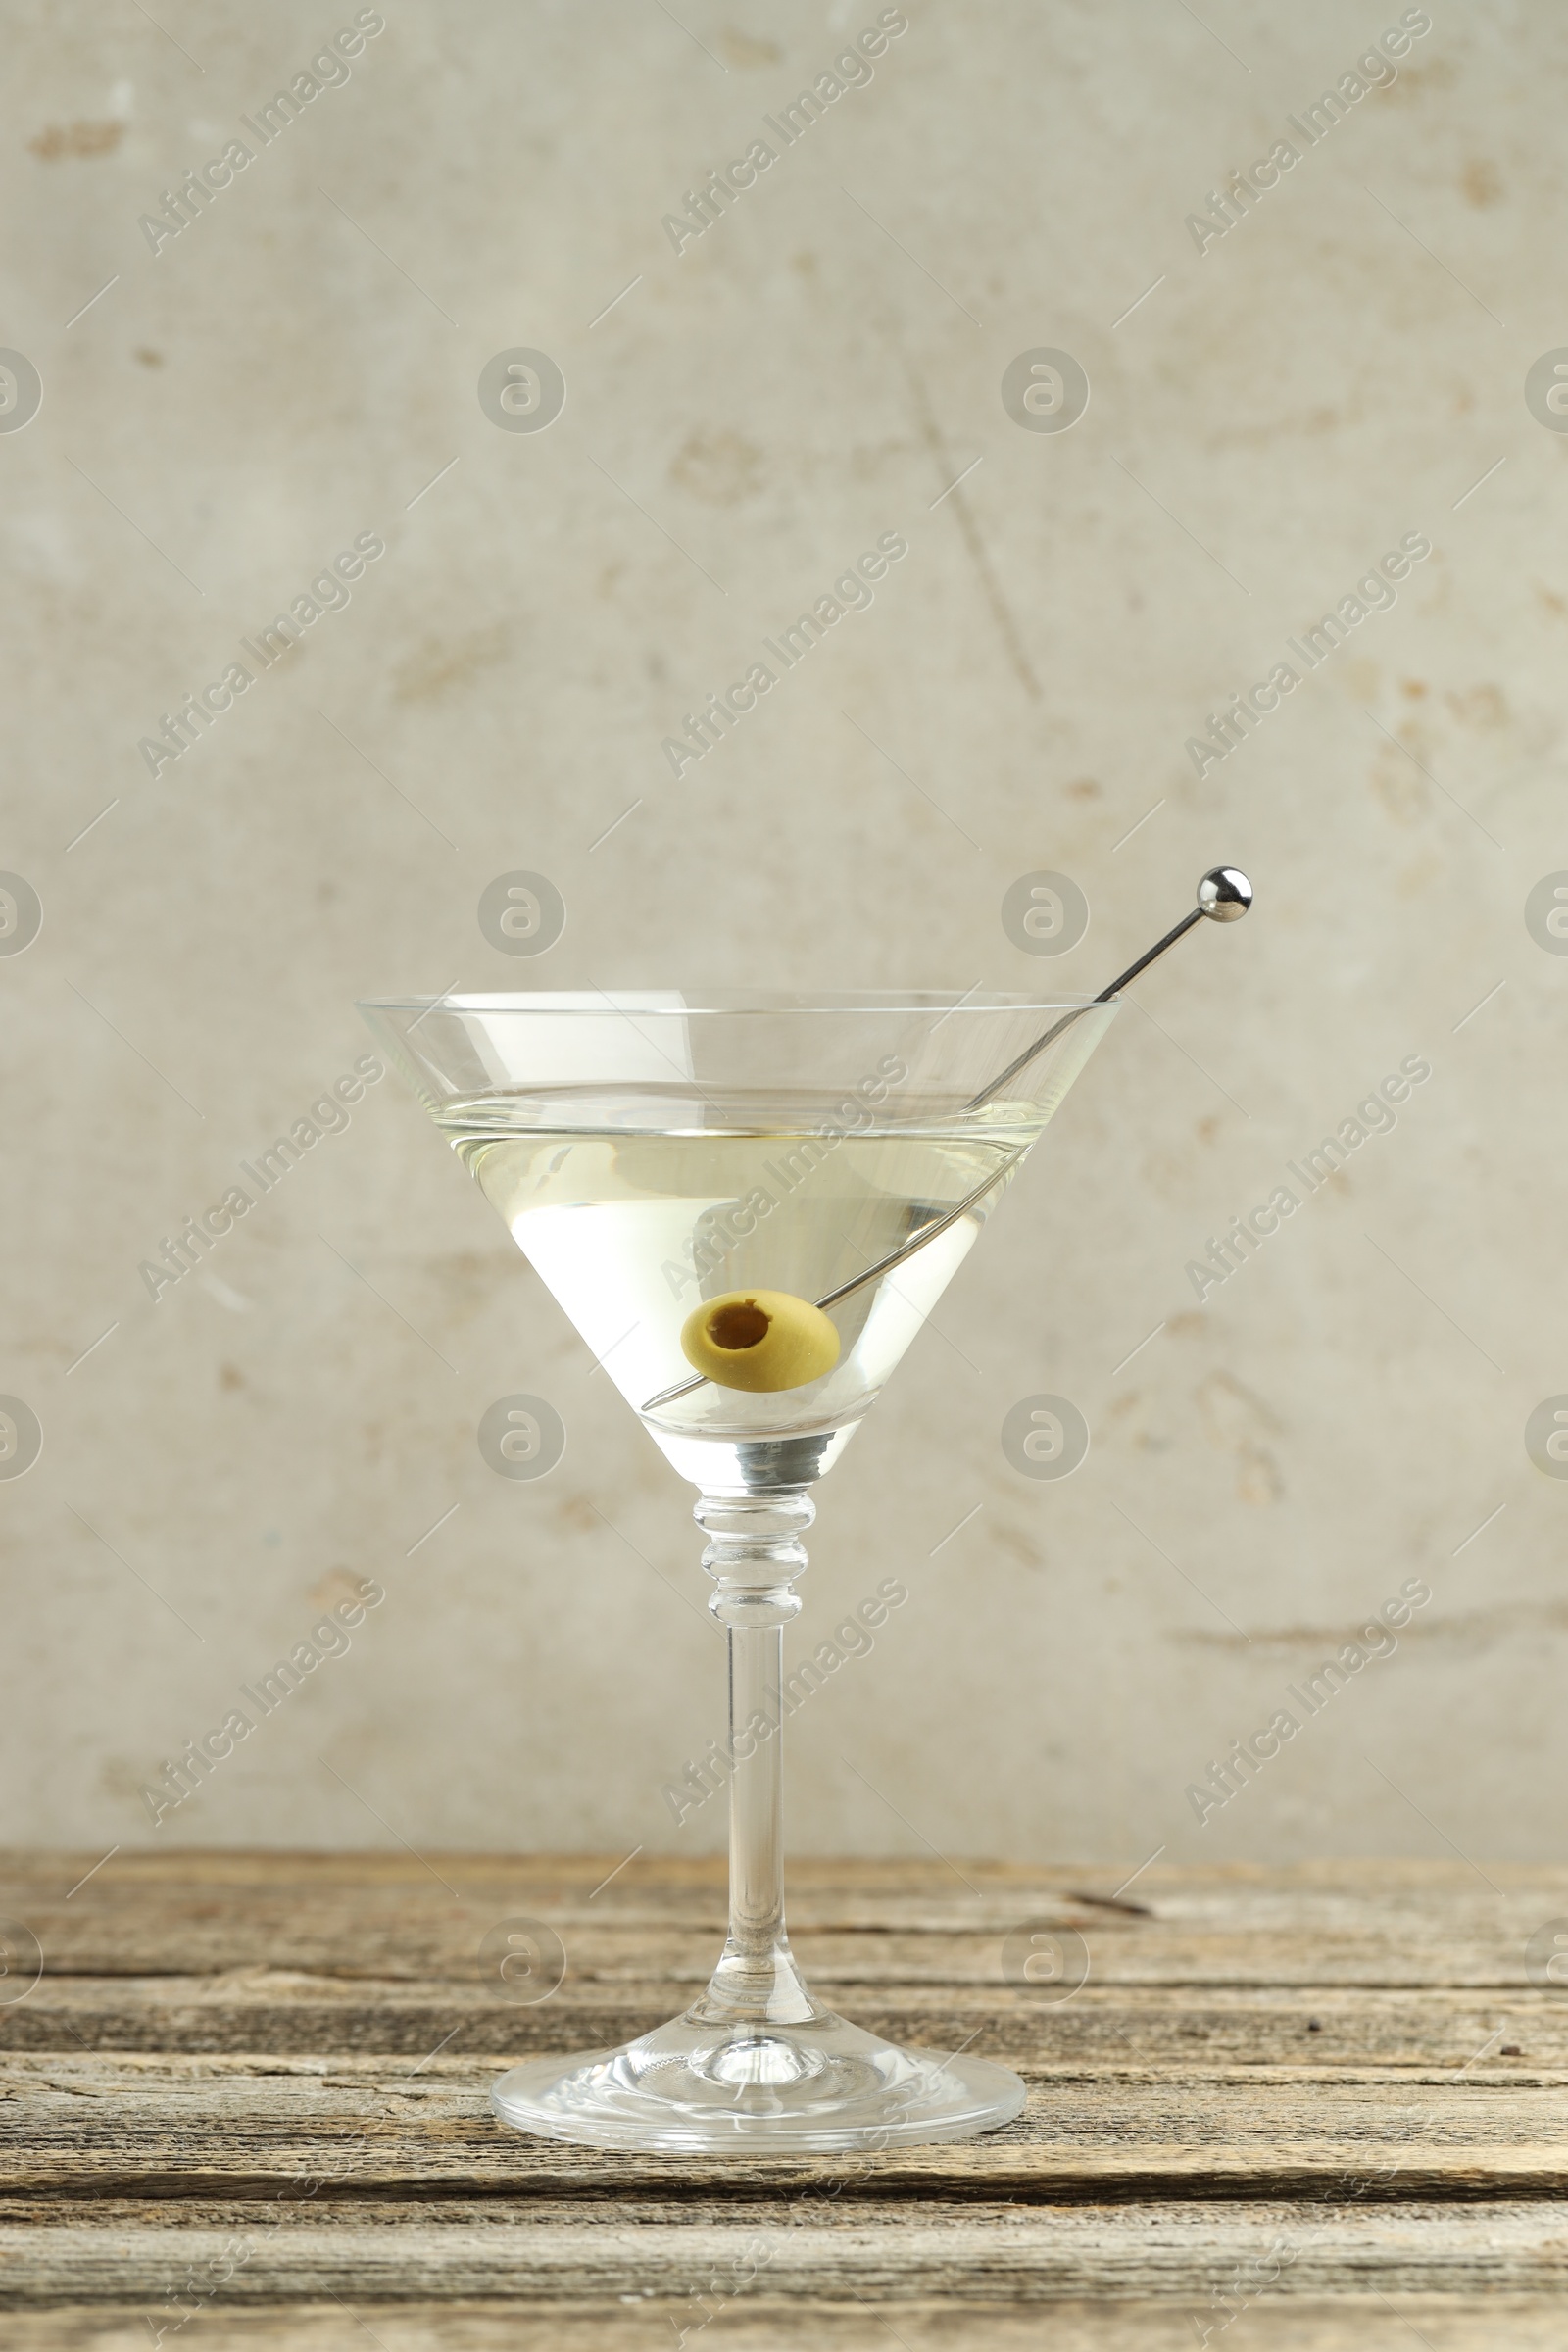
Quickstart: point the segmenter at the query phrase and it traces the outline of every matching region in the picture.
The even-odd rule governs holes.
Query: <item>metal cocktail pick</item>
[[[1173,928],[1111,982],[1091,1004],[1106,1004],[1160,956],[1201,918],[1225,923],[1242,918],[1250,906],[1253,893],[1249,878],[1238,869],[1223,866],[1208,870],[1199,883],[1196,906]],[[963,1200],[856,1277],[813,1302],[825,1311],[906,1260],[961,1218],[1018,1163],[1028,1147],[1021,1147]],[[1092,1005],[1085,1004],[1072,1007],[965,1104],[966,1112],[982,1107]],[[646,1402],[641,1410],[647,1414],[705,1384],[705,1376],[697,1375],[663,1391]]]
[[[1093,1003],[1105,1004],[1153,962],[1201,918],[1228,923],[1245,915],[1253,900],[1250,879],[1237,869],[1217,866],[1204,874],[1198,887],[1197,902],[1193,909],[1159,941],[1128,967]],[[1044,1034],[964,1106],[971,1110],[984,1104],[1088,1007],[1075,1007]]]

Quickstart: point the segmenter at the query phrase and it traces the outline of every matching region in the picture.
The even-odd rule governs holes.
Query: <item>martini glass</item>
[[[1011,2121],[1025,2100],[1019,2077],[985,2058],[898,2047],[833,2014],[809,1993],[784,1929],[782,1836],[783,1630],[798,1613],[813,1487],[847,1446],[1114,1014],[1115,1003],[923,993],[805,994],[477,994],[366,1004],[369,1025],[673,1468],[696,1487],[712,1612],[729,1637],[730,1932],[708,1989],[682,2016],[618,2049],[526,2062],[500,2078],[492,2096],[501,2119],[534,2134],[629,2150],[804,2152],[962,2138]]]

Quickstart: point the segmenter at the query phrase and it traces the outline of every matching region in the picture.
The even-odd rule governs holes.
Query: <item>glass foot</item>
[[[1009,2070],[983,2058],[898,2047],[827,2011],[806,2023],[714,2022],[692,2012],[618,2049],[530,2062],[503,2074],[491,2091],[495,2112],[509,2126],[545,2137],[632,2151],[789,2154],[882,2147],[966,2138],[1008,2123],[1022,2111],[1026,2085]]]

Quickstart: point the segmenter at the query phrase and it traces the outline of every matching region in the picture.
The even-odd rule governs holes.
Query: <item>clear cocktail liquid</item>
[[[837,1134],[832,1117],[843,1099],[728,1094],[715,1105],[682,1087],[501,1090],[443,1109],[437,1121],[602,1366],[681,1472],[701,1483],[755,1484],[771,1447],[781,1484],[807,1454],[825,1470],[902,1358],[1045,1119],[1036,1103],[992,1103],[975,1113],[956,1103],[901,1102],[899,1124]],[[652,1401],[694,1375],[679,1344],[682,1325],[702,1300],[748,1287],[785,1292],[814,1302],[866,1271],[978,1194],[969,1209],[901,1263],[828,1309],[841,1337],[840,1358],[831,1372],[798,1389],[753,1395],[704,1382],[663,1402]],[[733,1477],[713,1457],[728,1448]]]

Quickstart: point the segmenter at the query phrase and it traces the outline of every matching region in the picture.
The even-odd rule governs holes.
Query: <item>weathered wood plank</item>
[[[1249,1866],[1143,1872],[1130,1898],[1151,1907],[1152,1917],[1070,1899],[1072,1888],[1115,1886],[1114,1873],[964,1863],[977,1896],[939,1863],[808,1861],[791,1873],[791,1930],[809,1965],[841,1982],[1003,1983],[1001,1941],[1015,1926],[1041,1918],[1076,1928],[1090,1945],[1094,1981],[1125,1983],[1520,1985],[1525,1938],[1545,1919],[1568,1915],[1568,1869],[1490,1865],[1499,1895],[1461,1864],[1349,1863],[1267,1872]],[[638,1857],[597,1894],[594,1888],[624,1857],[442,1857],[425,1867],[404,1856],[172,1851],[118,1853],[68,1900],[68,1888],[102,1856],[0,1855],[0,1911],[31,1927],[55,1974],[212,1974],[257,1966],[354,1976],[480,1979],[477,1939],[496,1919],[521,1913],[547,1919],[564,1938],[573,1970],[606,1981],[703,1981],[723,1926],[722,1864],[715,1858]]]
[[[1087,1984],[1069,2001],[1054,2001],[1014,1985],[851,1984],[813,1967],[810,1980],[822,1996],[889,2038],[941,2048],[971,2044],[1011,2065],[1163,2065],[1466,2066],[1505,2078],[1527,2067],[1568,2068],[1568,2000],[1544,1988],[1239,1986],[1230,1988]],[[0,2059],[9,2051],[165,2051],[288,2055],[329,2050],[422,2057],[444,2042],[454,2054],[506,2048],[517,2053],[612,2045],[662,2021],[691,1990],[662,1977],[618,1985],[569,1975],[553,1998],[532,2007],[493,1996],[483,1985],[437,1980],[347,1978],[262,1968],[210,1977],[46,1977],[29,1997],[0,2011]]]
[[[701,2316],[688,2301],[638,2293],[606,2301],[385,2303],[364,2299],[303,2302],[283,2309],[226,2304],[207,2337],[235,2352],[364,2352],[371,2336],[390,2352],[668,2352]],[[1436,2352],[1562,2352],[1563,2307],[1559,2297],[1359,2294],[1332,2299],[1275,2297],[1245,2315],[1228,2341],[1243,2352],[1408,2352],[1417,2339]],[[900,2300],[896,2335],[911,2352],[1195,2352],[1197,2303],[1122,2297],[1108,2304],[1054,2299],[1050,2307]],[[723,2310],[704,2332],[712,2352],[773,2352],[800,2344],[810,2352],[889,2352],[890,2328],[868,2305],[755,2294]],[[151,2352],[145,2308],[79,2305],[14,2312],[6,2320],[6,2352]]]
[[[263,2059],[121,2055],[8,2058],[0,2069],[0,2176],[13,2194],[80,2197],[134,2193],[175,2197],[272,2194],[300,2176],[321,2175],[326,2195],[619,2198],[639,2188],[691,2198],[748,2190],[766,2197],[844,2179],[842,2160],[635,2157],[537,2140],[499,2130],[484,2104],[488,2081],[505,2060],[461,2061],[444,2054],[414,2071],[370,2058]],[[842,2195],[932,2195],[948,2188],[995,2199],[1132,2195],[1335,2196],[1503,2195],[1568,2194],[1568,2076],[1535,2069],[1504,2082],[1441,2070],[1208,2069],[1034,2073],[1026,2112],[1013,2126],[963,2144],[870,2154]]]
[[[1137,2209],[1086,2206],[978,2212],[968,2205],[868,2206],[830,2214],[720,2203],[687,2216],[634,2204],[481,2216],[436,2207],[288,2212],[273,2224],[254,2206],[192,2215],[109,2205],[91,2231],[63,2218],[0,2222],[0,2279],[12,2304],[97,2300],[172,2307],[212,2288],[208,2312],[285,2298],[361,2302],[515,2297],[523,2279],[534,2303],[649,2295],[687,2304],[690,2325],[700,2325],[703,2303],[734,2313],[750,2296],[866,2302],[888,2308],[950,2294],[973,2304],[1160,2295],[1222,2318],[1213,2290],[1271,2317],[1298,2296],[1364,2292],[1372,2282],[1387,2294],[1561,2292],[1568,2283],[1568,2205],[1334,2207],[1304,2215],[1291,2204],[1193,2206],[1152,2201]]]

